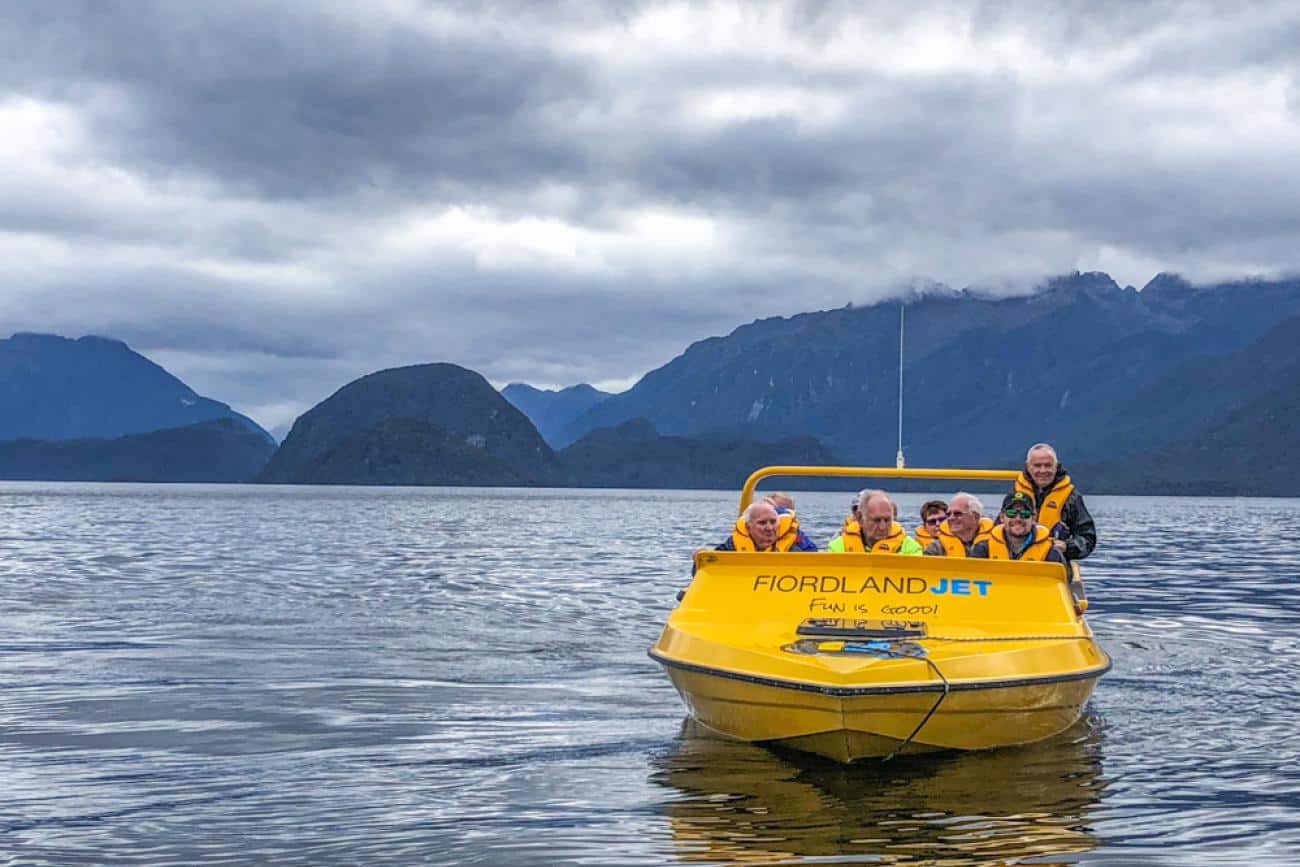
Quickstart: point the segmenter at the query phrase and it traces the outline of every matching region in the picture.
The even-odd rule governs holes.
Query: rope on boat
[[[1036,635],[1014,636],[964,637],[952,637],[929,635],[919,640],[953,642],[965,642],[969,643],[980,642],[1033,641],[1058,640],[1083,640],[1094,641],[1096,636],[1072,634],[1070,635]]]
[[[889,754],[883,758],[882,763],[890,760],[908,746],[941,705],[950,692],[950,683],[935,663],[927,657],[920,657],[930,667],[943,683],[943,690],[934,704],[918,724],[901,744]]]
[[[926,656],[918,657],[891,652],[887,652],[891,658],[921,658],[943,683],[943,690],[933,705],[917,725],[899,746],[881,760],[885,763],[902,752],[914,739],[937,711],[950,692],[950,683],[936,664]],[[1093,640],[1093,636],[1081,635],[1030,635],[1028,636],[1005,636],[976,638],[968,637],[927,636],[922,640],[935,641],[958,642],[1025,641],[1056,640]]]

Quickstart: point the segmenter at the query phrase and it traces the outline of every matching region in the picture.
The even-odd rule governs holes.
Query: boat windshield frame
[[[751,502],[758,484],[763,479],[780,476],[789,477],[846,477],[879,478],[946,479],[958,479],[992,481],[1013,481],[1021,476],[1022,470],[934,468],[864,467],[808,466],[787,466],[775,465],[760,468],[752,473],[745,482],[740,497],[739,511],[742,515]]]

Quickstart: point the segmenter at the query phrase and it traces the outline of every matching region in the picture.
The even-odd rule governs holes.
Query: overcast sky
[[[661,3],[159,2],[3,3],[0,12],[0,337],[21,330],[120,337],[210,396],[230,403],[271,428],[285,423],[354,377],[391,365],[452,360],[494,381],[623,388],[694,341],[761,317],[874,301],[918,279],[1023,291],[1048,274],[1097,269],[1139,287],[1162,269],[1199,281],[1300,271],[1300,3],[1241,3]]]

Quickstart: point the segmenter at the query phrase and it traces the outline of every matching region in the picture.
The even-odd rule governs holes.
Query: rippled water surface
[[[0,824],[7,863],[555,864],[560,863],[1295,863],[1300,854],[1300,550],[1300,500],[1089,498],[1103,541],[1087,565],[1093,627],[1115,661],[1076,728],[1047,743],[992,753],[913,758],[845,767],[712,738],[685,723],[682,702],[647,653],[688,574],[690,548],[719,540],[734,516],[734,493],[0,484]],[[803,494],[798,501],[805,524],[824,545],[848,503],[846,494]],[[923,497],[900,497],[909,514]]]

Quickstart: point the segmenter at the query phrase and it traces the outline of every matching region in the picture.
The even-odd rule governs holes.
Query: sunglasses
[[[1016,518],[1027,519],[1032,518],[1034,514],[1032,510],[1011,508],[1004,511],[1005,515],[1010,518]]]
[[[924,522],[927,525],[940,525],[944,521],[946,516],[942,515],[936,515],[929,518],[926,518]]]
[[[954,510],[950,510],[948,514],[949,518],[958,517],[962,517],[970,513],[966,511]]]

